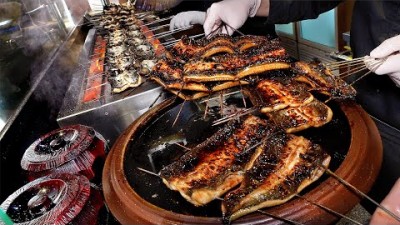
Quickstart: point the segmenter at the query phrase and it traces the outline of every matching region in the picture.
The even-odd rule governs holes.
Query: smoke
[[[26,1],[25,7],[27,11],[24,25],[22,29],[24,38],[23,47],[25,54],[33,54],[39,61],[32,65],[30,81],[32,87],[35,83],[40,82],[33,93],[33,97],[37,101],[46,103],[50,111],[50,115],[51,119],[55,119],[63,103],[63,100],[72,78],[72,74],[76,72],[77,68],[79,55],[83,43],[76,43],[66,39],[68,31],[70,32],[75,20],[80,20],[89,6],[86,1],[79,1],[61,0],[57,1],[43,0],[36,1]],[[59,21],[54,10],[56,8],[63,18],[64,25],[60,25]],[[82,40],[82,37],[74,34],[72,40]],[[48,68],[45,74],[41,72]],[[55,58],[54,62],[50,59]]]
[[[72,75],[75,73],[84,73],[83,69],[77,67],[80,50],[77,45],[67,49],[65,49],[59,53],[57,58],[46,73],[38,86],[35,90],[33,94],[35,100],[39,101],[46,102],[48,107],[50,111],[50,115],[52,119],[56,118],[58,113],[60,109],[63,104],[64,98],[69,86],[72,79]]]

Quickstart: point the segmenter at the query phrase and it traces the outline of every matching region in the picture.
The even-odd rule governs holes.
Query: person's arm
[[[382,205],[392,212],[397,216],[400,217],[400,180],[399,178],[389,193],[381,203]],[[382,210],[378,208],[374,213],[371,218],[370,225],[379,225],[384,224],[399,225],[400,221],[397,220]]]
[[[370,53],[370,56],[365,58],[365,63],[368,69],[378,75],[388,75],[395,83],[400,88],[400,34],[384,41]]]
[[[172,18],[170,22],[170,31],[181,28],[189,27],[190,25],[199,24],[203,25],[205,20],[206,14],[205,12],[197,11],[186,11],[188,12],[183,12],[179,13]]]
[[[318,15],[331,9],[337,6],[342,1],[336,0],[321,0],[317,1],[293,0],[225,0],[212,4],[211,6],[207,11],[206,18],[204,24],[204,28],[206,35],[213,33],[225,32],[221,29],[221,24],[228,24],[228,28],[226,29],[225,33],[231,34],[242,26],[248,17],[259,16],[268,17],[268,23],[272,24],[287,23],[305,19],[309,19],[318,17]]]
[[[290,0],[261,0],[262,3],[256,15],[259,16],[268,16],[268,23],[273,24],[283,24],[302,20],[309,19],[315,19],[321,14],[334,8],[343,1],[339,0],[320,0],[316,1]]]

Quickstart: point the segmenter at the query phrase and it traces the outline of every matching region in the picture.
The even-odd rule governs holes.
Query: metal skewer
[[[396,215],[385,207],[380,204],[362,192],[345,180],[337,175],[328,168],[325,168],[326,173],[333,176],[343,184],[351,189],[361,196],[367,199],[385,212],[389,215],[395,219],[400,222],[400,217]]]
[[[174,17],[172,16],[164,18],[156,20],[155,20],[151,22],[141,25],[141,27],[150,25],[161,22],[172,19]]]
[[[161,28],[169,27],[169,24],[165,24],[165,25],[158,26],[154,28],[148,30],[148,31],[142,33],[144,34],[152,32],[156,30],[163,29]]]
[[[259,109],[255,107],[251,107],[253,108],[248,108],[243,110],[239,110],[236,112],[225,117],[219,119],[213,122],[212,126],[214,126],[222,124],[230,121],[235,119],[239,119],[241,117],[249,114],[254,112]]]
[[[174,45],[182,39],[175,39],[177,40],[168,41],[163,43],[163,44],[165,47],[169,47]],[[187,37],[191,39],[197,39],[195,38],[201,37],[205,35],[206,34],[202,33],[200,34],[195,35]]]
[[[372,66],[371,70],[361,76],[354,81],[350,84],[352,86],[357,82],[361,80],[361,79],[365,77],[369,74],[373,72],[381,65],[386,61],[387,57],[383,59],[372,65]]]
[[[177,115],[172,125],[173,127],[175,125],[178,119],[183,108],[186,101],[185,99],[183,103],[182,103]]]
[[[287,219],[277,216],[276,216],[267,212],[263,210],[258,209],[258,210],[255,211],[265,215],[269,216],[275,219],[278,219],[283,221],[288,222],[292,224],[298,225],[302,225],[304,224],[295,221],[289,220],[291,219]],[[225,199],[218,197],[214,199],[222,201]]]
[[[150,174],[154,176],[160,177],[160,175],[150,171],[142,168],[140,167],[136,167],[137,169],[143,172]]]
[[[310,200],[304,197],[297,194],[295,196],[304,200],[325,210],[329,212],[345,219],[355,224],[359,225],[363,225],[363,224],[347,216],[337,212],[329,208],[317,203]]]
[[[191,149],[187,147],[176,142],[174,144],[186,150],[187,151],[191,151]]]
[[[193,26],[187,26],[189,27],[185,27],[177,29],[171,31],[167,31],[165,32],[159,33],[153,36],[153,38],[162,38],[176,33],[186,30],[193,28]]]

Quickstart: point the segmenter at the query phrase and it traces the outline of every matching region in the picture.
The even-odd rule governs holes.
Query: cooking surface
[[[126,177],[132,187],[142,198],[151,203],[162,208],[178,213],[197,216],[217,217],[221,217],[220,202],[215,200],[203,207],[196,207],[186,201],[178,192],[168,189],[158,177],[138,170],[136,167],[140,167],[153,172],[158,173],[160,169],[169,164],[178,158],[184,153],[184,149],[173,143],[177,143],[191,147],[212,135],[218,128],[211,126],[212,122],[216,117],[207,117],[204,121],[204,104],[200,104],[193,102],[186,102],[178,119],[175,125],[173,124],[182,104],[175,104],[165,110],[144,126],[143,130],[138,132],[141,135],[133,138],[128,147],[125,158],[124,167]],[[312,141],[321,145],[332,157],[330,169],[334,171],[340,164],[345,157],[350,143],[350,130],[345,116],[336,103],[328,104],[334,112],[334,117],[332,121],[323,127],[316,129],[311,129],[297,134],[304,136]],[[242,102],[241,98],[230,99],[230,103],[235,103],[240,106]],[[215,115],[219,113],[219,109],[217,106],[211,109]],[[320,181],[307,188],[305,191],[315,188]],[[325,175],[321,180],[324,180],[327,176]]]
[[[58,128],[51,107],[48,102],[43,102],[39,99],[29,98],[28,103],[23,109],[21,114],[1,141],[1,169],[2,173],[1,198],[3,200],[14,191],[21,186],[26,183],[25,174],[22,174],[19,164],[23,151],[39,136],[54,129]],[[139,192],[142,197],[156,205],[160,204],[160,207],[171,207],[168,203],[178,204],[180,200],[184,205],[185,203],[178,193],[169,190],[161,183],[159,179],[148,174],[144,174],[136,170],[130,168],[126,175],[132,175],[130,182],[133,187]],[[138,138],[142,141],[141,146],[135,145],[130,146],[130,152],[136,152],[136,156],[132,155],[126,158],[127,161],[136,163],[147,169],[151,170],[150,158],[146,157],[151,149],[156,149],[160,145],[152,146],[145,146],[144,142],[150,139],[143,136]],[[159,164],[154,164],[156,168],[154,171],[158,171],[160,167],[168,163],[172,159],[164,156],[171,152],[182,152],[181,148],[170,144],[167,148],[161,146],[159,150],[153,152],[152,157]],[[392,171],[397,171],[396,168],[383,169],[382,175],[378,179],[377,186],[375,191],[380,193],[378,200],[382,199],[389,189],[382,191],[382,184],[390,188],[393,178],[397,175]],[[104,206],[100,211],[98,224],[118,224],[107,209]],[[393,139],[398,140],[394,137],[388,137],[385,133],[386,125],[376,121],[382,133],[383,140],[385,145],[399,146],[399,142],[394,143]],[[196,213],[219,217],[219,203],[215,201],[214,206],[218,211],[214,213],[209,213],[207,209],[194,212],[187,210],[187,213]],[[192,131],[198,129],[200,124],[207,125],[210,123],[199,122],[195,123],[188,118],[189,124],[187,129]],[[182,133],[178,130],[173,129],[170,137],[162,137],[161,140],[171,140],[172,143],[183,136],[176,136],[174,132]],[[133,180],[137,178],[141,179],[149,185],[146,189],[142,187],[135,188]],[[189,108],[189,117],[195,118],[198,114],[198,106],[184,106]],[[173,198],[169,202],[158,194],[164,192]],[[95,118],[94,123],[102,124],[104,117]],[[386,154],[391,156],[385,160],[397,160],[400,158],[395,155]],[[195,142],[200,140],[193,139],[191,135],[182,137],[188,140]],[[333,138],[328,141],[335,145],[340,145],[336,139]],[[333,135],[336,130],[332,128],[327,130],[327,134]],[[23,70],[29,68],[19,64],[17,59],[17,64],[19,69]],[[345,156],[340,153],[335,156],[339,161]],[[52,71],[45,75],[48,77],[59,72]],[[151,189],[151,194],[146,195],[141,193]],[[138,147],[142,147],[147,151],[143,152],[138,150]],[[156,137],[160,135],[156,132],[149,131]],[[152,88],[161,89],[156,85],[150,84]],[[317,134],[323,128],[314,130]],[[111,111],[103,110],[102,115]],[[176,118],[172,114],[165,117]],[[110,129],[109,125],[104,125],[105,129]],[[8,98],[8,100],[14,101],[16,98]],[[32,112],[36,113],[34,119],[32,117]],[[29,59],[25,63],[33,63]],[[335,106],[330,105],[336,112]],[[173,113],[177,112],[176,105]],[[160,191],[156,188],[167,189]],[[335,121],[337,113],[335,113],[335,118],[331,123]],[[10,178],[14,182],[7,182]],[[171,126],[163,126],[166,128],[171,128]],[[188,129],[194,126],[196,129]],[[0,86],[5,83],[0,82]],[[110,104],[110,108],[115,107]],[[346,131],[339,130],[341,133]],[[6,88],[12,88],[11,85]],[[202,136],[199,130],[199,136]],[[28,81],[25,79],[24,84]],[[119,99],[123,98],[122,94]],[[160,123],[156,121],[154,124]],[[398,152],[394,152],[398,156]],[[329,127],[324,126],[324,129]]]

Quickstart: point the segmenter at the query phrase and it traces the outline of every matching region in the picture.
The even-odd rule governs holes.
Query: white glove
[[[399,202],[400,196],[400,179],[398,179],[396,183],[394,185],[389,193],[381,203],[384,206],[390,211],[392,212],[399,217],[400,217],[400,200]],[[391,224],[400,224],[400,222],[393,218],[389,215],[380,209],[378,207],[374,213],[371,218],[370,225]]]
[[[387,74],[396,84],[399,88],[400,86],[400,35],[395,36],[386,40],[377,47],[370,53],[370,57],[367,58],[366,63],[368,69],[379,75]],[[383,63],[379,63],[380,60],[383,60]]]
[[[224,0],[220,2],[213,3],[207,11],[206,20],[205,18],[204,26],[205,36],[213,35],[219,33],[223,33],[227,34],[232,35],[235,30],[240,28],[244,24],[248,17],[254,17],[259,9],[262,0]],[[227,26],[220,27],[224,22]]]
[[[176,29],[181,28],[187,27],[194,24],[199,24],[203,25],[205,20],[206,14],[205,12],[197,11],[186,11],[188,12],[183,12],[179,13],[172,18],[170,22],[170,29],[171,31]]]

